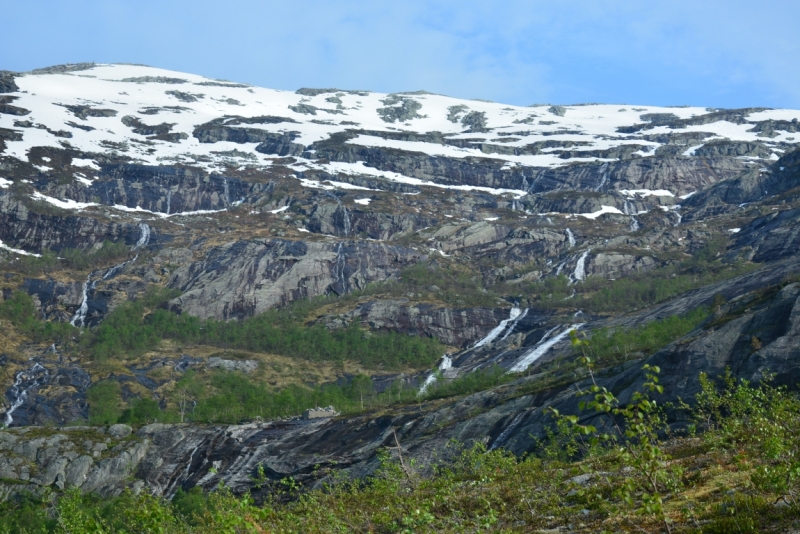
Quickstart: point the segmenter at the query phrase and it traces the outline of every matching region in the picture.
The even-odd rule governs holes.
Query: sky
[[[800,0],[553,0],[453,1],[315,0],[291,1],[253,0],[0,0],[3,16],[0,34],[0,70],[24,71],[57,64],[89,61],[137,63],[277,89],[294,90],[301,87],[330,87],[390,92],[425,90],[462,98],[477,98],[518,105],[597,103],[656,105],[691,105],[729,108],[758,106],[800,108]]]

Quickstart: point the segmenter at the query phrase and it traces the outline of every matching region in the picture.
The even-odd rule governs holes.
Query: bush
[[[121,413],[120,403],[122,402],[120,386],[118,382],[111,380],[105,380],[94,383],[87,391],[87,398],[89,406],[89,423],[97,426],[108,425],[116,423]]]

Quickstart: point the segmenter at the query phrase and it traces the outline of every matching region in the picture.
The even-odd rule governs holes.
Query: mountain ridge
[[[742,378],[758,380],[770,370],[788,384],[797,374],[790,357],[794,343],[800,174],[797,129],[800,111],[747,108],[736,110],[599,104],[525,107],[451,98],[424,92],[387,94],[329,89],[278,91],[138,65],[75,64],[0,75],[0,249],[3,322],[4,414],[9,445],[0,452],[0,479],[21,480],[27,488],[81,486],[80,472],[94,482],[85,487],[111,496],[127,486],[170,494],[197,485],[209,489],[221,481],[243,493],[259,463],[277,480],[288,475],[313,485],[312,465],[328,462],[361,477],[378,467],[376,453],[395,431],[423,463],[452,438],[530,454],[549,427],[546,408],[576,409],[573,393],[588,380],[570,343],[570,331],[585,332],[600,357],[599,378],[624,401],[642,383],[637,368],[649,362],[670,370],[664,402],[696,392],[698,373],[720,374],[728,365]],[[272,400],[287,390],[321,399],[326,387],[341,387],[351,411],[330,420],[303,422],[298,403],[266,423],[222,394],[252,386]],[[112,451],[79,455],[66,427],[48,432],[39,445],[53,454],[22,451],[26,428],[94,422],[92,448],[123,417],[142,428]],[[626,336],[630,346],[612,348],[613,335]],[[2,481],[4,496],[17,491]],[[187,398],[201,408],[186,411]]]

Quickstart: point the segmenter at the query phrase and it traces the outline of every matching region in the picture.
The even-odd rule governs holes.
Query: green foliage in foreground
[[[501,450],[488,451],[480,444],[464,450],[452,443],[444,459],[425,469],[398,456],[396,449],[382,452],[380,469],[365,481],[349,481],[330,472],[330,482],[318,490],[304,491],[291,479],[255,484],[256,493],[267,500],[258,506],[249,494],[236,496],[223,486],[207,494],[195,488],[177,493],[171,502],[145,494],[103,499],[71,490],[58,497],[20,498],[0,504],[0,533],[209,533],[426,532],[525,532],[565,530],[576,532],[638,532],[737,533],[786,532],[800,520],[800,442],[794,438],[800,431],[800,401],[794,393],[766,383],[757,386],[725,376],[722,389],[710,378],[701,375],[702,390],[692,408],[685,406],[685,420],[691,421],[687,437],[662,436],[667,429],[663,408],[651,397],[659,392],[658,368],[646,367],[644,387],[624,406],[607,389],[595,385],[585,393],[584,411],[598,417],[593,425],[581,424],[577,416],[554,413],[554,430],[533,455],[521,459]]]
[[[174,291],[153,291],[142,299],[120,305],[97,327],[89,332],[82,342],[94,359],[101,360],[139,354],[157,346],[161,339],[171,339],[184,343],[206,344],[228,349],[240,349],[278,354],[315,361],[341,361],[347,359],[371,368],[398,369],[405,367],[426,367],[431,365],[443,354],[443,347],[435,340],[395,333],[365,333],[354,321],[349,328],[331,331],[322,325],[305,325],[297,312],[282,310],[274,310],[240,321],[202,320],[190,315],[178,315],[155,306],[175,296]]]

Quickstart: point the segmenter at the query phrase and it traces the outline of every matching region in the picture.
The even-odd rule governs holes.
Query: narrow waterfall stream
[[[570,325],[557,335],[551,338],[549,336],[560,327],[555,327],[548,331],[537,344],[534,348],[521,357],[509,370],[509,372],[523,372],[542,356],[551,348],[566,337],[571,331],[580,329],[585,323],[574,325]]]
[[[6,393],[6,396],[12,403],[11,407],[6,411],[5,416],[4,423],[6,427],[10,427],[14,421],[13,415],[25,402],[28,398],[28,394],[31,389],[39,387],[46,384],[49,378],[49,371],[43,366],[37,362],[32,365],[29,369],[17,372],[14,383]]]

